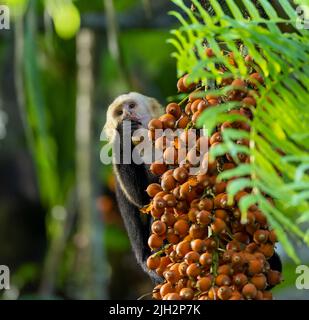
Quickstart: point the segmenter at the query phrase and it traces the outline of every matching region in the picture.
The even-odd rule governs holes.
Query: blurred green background
[[[166,43],[171,28],[175,25],[176,21],[166,13],[175,8],[170,1],[162,0],[76,0],[8,0],[0,2],[10,7],[10,29],[0,29],[0,247],[0,265],[7,265],[11,272],[11,290],[0,290],[1,299],[135,299],[144,294],[151,292],[152,285],[147,277],[136,264],[115,202],[111,167],[100,164],[101,133],[108,105],[119,94],[131,91],[137,91],[157,98],[163,105],[170,96],[176,95],[176,67],[171,55],[173,48]],[[274,293],[277,298],[308,298],[307,292],[295,289],[295,265],[285,258],[284,282]],[[308,251],[304,250],[303,261],[309,261]]]

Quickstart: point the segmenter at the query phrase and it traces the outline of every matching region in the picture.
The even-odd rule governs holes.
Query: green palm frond
[[[255,1],[248,0],[236,1],[225,1],[224,7],[220,1],[210,0],[208,11],[196,0],[191,0],[196,9],[193,13],[181,0],[172,1],[183,10],[185,17],[175,11],[171,13],[180,21],[181,28],[171,31],[174,37],[169,42],[177,48],[173,56],[177,59],[178,75],[190,74],[189,80],[193,82],[201,81],[207,90],[222,96],[229,88],[220,89],[218,85],[226,77],[240,78],[245,80],[249,78],[248,68],[245,64],[243,56],[247,54],[253,57],[254,67],[264,78],[264,85],[259,87],[260,96],[256,97],[257,105],[253,110],[253,120],[246,119],[251,128],[250,132],[233,129],[224,130],[223,143],[212,149],[211,156],[219,156],[228,152],[239,165],[237,168],[222,172],[219,178],[226,179],[237,176],[238,178],[229,184],[228,191],[230,198],[239,191],[249,187],[253,193],[241,199],[240,208],[245,222],[247,209],[253,204],[258,204],[276,230],[279,238],[286,251],[295,261],[299,261],[291,241],[291,237],[296,237],[309,245],[309,240],[304,229],[309,220],[309,155],[309,104],[309,41],[308,30],[300,30],[296,29],[297,14],[295,7],[301,4],[307,4],[307,1],[296,1],[278,0],[282,11],[279,15],[270,1],[261,0],[258,7]],[[229,114],[225,111],[241,108],[241,102],[226,102],[215,108],[207,108],[199,119],[199,125],[204,126],[210,134],[216,126],[225,121],[235,121],[239,116]],[[237,153],[244,153],[250,155],[250,164],[239,163]],[[233,52],[237,67],[230,64],[226,55],[221,52]],[[213,50],[215,57],[208,58],[205,54],[205,44]],[[250,140],[249,147],[237,144],[236,140],[245,138]],[[228,71],[223,74],[218,71],[217,65],[225,66]],[[275,207],[268,202],[268,197],[274,198]],[[287,27],[293,32],[288,33],[284,32]]]

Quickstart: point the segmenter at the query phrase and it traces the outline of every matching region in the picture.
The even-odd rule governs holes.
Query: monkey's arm
[[[152,280],[156,283],[162,282],[162,280],[155,272],[148,269],[146,263],[148,257],[151,253],[147,243],[148,241],[151,219],[147,215],[145,223],[142,221],[141,214],[138,208],[127,199],[117,182],[116,189],[116,195],[120,212],[122,216],[124,223],[126,229],[128,234],[133,251],[138,262],[144,270],[144,271],[148,273]]]
[[[117,177],[116,191],[116,195],[119,208],[121,214],[130,240],[131,245],[137,261],[148,274],[156,284],[163,281],[155,272],[148,269],[146,263],[148,257],[151,253],[148,244],[148,238],[150,233],[151,217],[146,214],[143,220],[139,209],[149,203],[149,198],[145,190],[149,184],[154,178],[150,173],[146,165],[144,164],[136,164],[133,162],[131,156],[131,163],[129,164],[118,163],[114,164],[114,170]],[[132,136],[132,132],[125,132],[121,124],[117,129],[120,135],[120,154],[122,157],[124,150],[122,136],[125,134]],[[136,124],[133,123],[132,130],[136,130]],[[130,151],[132,155],[132,149]]]
[[[117,180],[120,187],[126,196],[136,207],[141,208],[149,202],[149,198],[145,190],[147,189],[149,178],[145,166],[146,165],[137,165],[133,163],[131,164],[118,164],[114,165],[114,170],[117,176]]]

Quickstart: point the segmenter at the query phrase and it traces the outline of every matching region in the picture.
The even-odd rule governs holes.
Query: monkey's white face
[[[109,107],[107,111],[106,123],[104,127],[105,132],[110,142],[112,142],[114,138],[115,131],[118,125],[125,120],[138,122],[141,127],[147,128],[149,121],[153,118],[158,117],[162,114],[161,105],[154,99],[135,92],[131,92],[117,97]]]

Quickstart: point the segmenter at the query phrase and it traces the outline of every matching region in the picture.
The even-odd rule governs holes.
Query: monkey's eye
[[[123,113],[124,112],[120,109],[121,110],[116,111],[117,116],[121,116]]]
[[[129,105],[129,109],[131,109],[135,108],[136,104],[133,102],[132,101]]]

